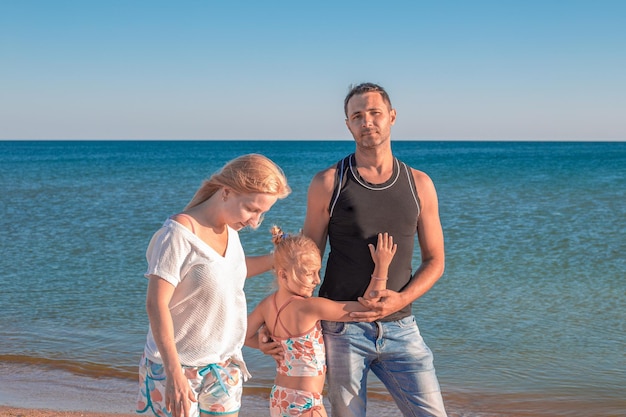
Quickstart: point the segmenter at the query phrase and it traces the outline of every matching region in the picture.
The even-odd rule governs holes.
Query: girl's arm
[[[259,349],[258,330],[264,325],[265,321],[262,313],[262,309],[263,301],[248,315],[247,322],[247,327],[246,338],[244,344],[249,347]]]
[[[379,297],[377,296],[377,292],[386,288],[389,266],[397,250],[397,244],[393,244],[393,237],[386,233],[379,233],[377,245],[374,249],[374,245],[369,244],[370,253],[375,264],[375,267],[371,277],[370,283],[363,296],[366,300],[372,300]]]
[[[265,354],[271,356],[277,361],[282,359],[283,355],[283,350],[282,346],[279,342],[272,340],[268,329],[265,323],[265,314],[264,314],[267,297],[248,315],[248,321],[246,337],[244,344],[249,347],[259,349]]]
[[[353,321],[349,314],[353,312],[364,312],[369,310],[357,301],[335,301],[321,297],[310,297],[305,299],[294,301],[297,306],[300,319],[299,321],[303,323],[309,320],[315,321],[320,320],[336,321],[340,322]],[[311,326],[308,324],[302,326],[306,327]]]

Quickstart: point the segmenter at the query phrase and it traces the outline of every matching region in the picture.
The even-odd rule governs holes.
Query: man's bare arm
[[[316,174],[312,180],[309,186],[307,198],[307,207],[303,230],[303,234],[311,238],[317,245],[320,250],[321,257],[323,256],[326,245],[328,229],[328,225],[330,218],[329,209],[330,199],[332,195],[336,170],[335,168],[330,168]]]

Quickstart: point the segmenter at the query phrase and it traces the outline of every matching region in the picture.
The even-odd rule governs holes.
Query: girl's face
[[[315,289],[321,282],[320,277],[321,261],[319,255],[315,254],[300,256],[298,260],[298,265],[294,265],[289,271],[285,271],[287,289],[294,294],[304,297],[311,297]]]
[[[241,194],[230,191],[226,195],[226,215],[225,213],[226,223],[232,228],[238,231],[249,225],[253,230],[261,224],[263,218],[263,214],[270,210],[270,209],[277,200],[277,196],[263,193]]]

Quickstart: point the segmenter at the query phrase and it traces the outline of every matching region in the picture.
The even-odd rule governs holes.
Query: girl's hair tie
[[[291,235],[288,234],[283,232],[281,228],[275,225],[273,226],[272,226],[270,230],[272,234],[272,242],[276,245],[278,244]]]

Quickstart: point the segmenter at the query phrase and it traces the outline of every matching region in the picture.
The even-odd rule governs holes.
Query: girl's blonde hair
[[[230,161],[223,167],[209,178],[205,180],[185,208],[187,210],[201,204],[212,196],[221,188],[226,187],[231,189],[235,192],[243,194],[254,193],[270,194],[280,199],[287,197],[291,191],[286,178],[281,168],[268,158],[259,154],[248,154],[236,158]]]
[[[275,244],[274,257],[274,272],[282,269],[288,271],[297,271],[299,266],[303,263],[303,258],[310,256],[314,256],[320,259],[320,252],[318,247],[312,239],[300,233],[294,235],[284,234],[280,228],[274,225],[271,229],[272,235],[272,240]],[[303,284],[300,280],[298,274],[294,272],[295,279],[299,284]]]

